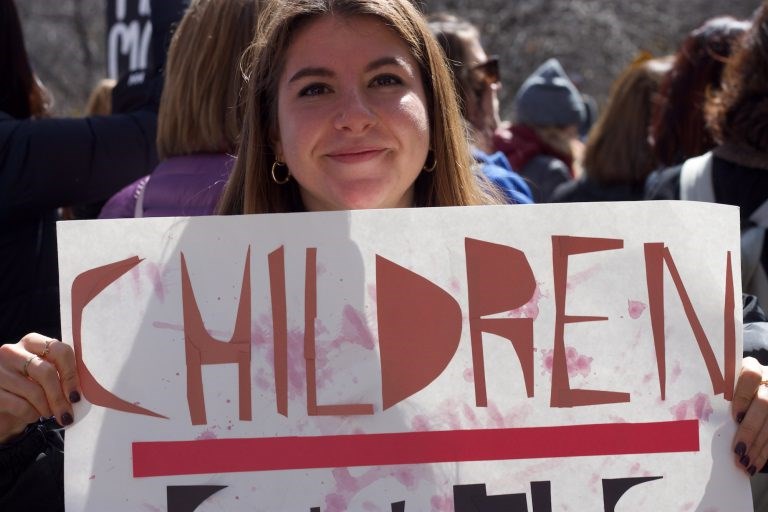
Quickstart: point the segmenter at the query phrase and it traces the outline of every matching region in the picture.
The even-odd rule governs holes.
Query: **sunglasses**
[[[499,59],[496,55],[490,57],[484,62],[476,65],[471,68],[471,73],[479,85],[489,86],[500,82]]]

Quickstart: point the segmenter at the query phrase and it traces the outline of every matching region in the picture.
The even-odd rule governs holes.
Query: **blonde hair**
[[[421,13],[407,0],[274,0],[267,6],[254,42],[244,56],[248,81],[244,122],[237,161],[219,205],[219,212],[225,214],[285,212],[303,210],[299,188],[294,179],[281,186],[271,180],[271,168],[275,160],[271,135],[277,131],[277,90],[287,51],[297,30],[321,16],[374,16],[381,20],[405,42],[419,66],[426,95],[430,124],[430,141],[436,164],[434,172],[421,172],[415,183],[414,203],[418,206],[451,206],[494,203],[498,201],[473,171],[473,163],[451,74],[439,46],[432,36]]]
[[[102,79],[97,84],[92,91],[87,102],[84,113],[86,116],[95,115],[107,115],[111,114],[112,108],[112,91],[116,84],[116,80],[112,79]]]
[[[170,44],[158,117],[157,147],[160,158],[202,152],[235,151],[242,117],[238,99],[244,81],[239,70],[240,55],[252,41],[260,9],[261,0],[193,0],[175,32]]]

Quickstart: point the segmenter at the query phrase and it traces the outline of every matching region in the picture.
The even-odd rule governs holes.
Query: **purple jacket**
[[[116,218],[212,215],[234,164],[234,156],[222,153],[201,153],[169,158],[160,163],[151,174],[139,179],[112,196],[102,209],[99,218],[103,219]]]

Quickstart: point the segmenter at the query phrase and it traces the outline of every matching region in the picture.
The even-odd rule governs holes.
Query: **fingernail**
[[[756,467],[753,465],[751,465],[747,470],[747,472],[751,475],[749,476],[754,476],[756,472]]]
[[[740,424],[743,420],[745,416],[745,412],[741,412],[737,414],[736,418],[736,422]]]
[[[744,442],[739,442],[735,447],[734,451],[739,457],[743,457],[746,453],[746,446]]]
[[[69,395],[69,401],[72,403],[76,403],[80,401],[81,397],[78,391],[72,391]]]
[[[62,425],[66,426],[72,424],[74,420],[72,416],[69,412],[66,412],[61,415],[61,421]]]
[[[750,460],[748,456],[745,455],[741,457],[739,461],[745,468],[749,466]]]

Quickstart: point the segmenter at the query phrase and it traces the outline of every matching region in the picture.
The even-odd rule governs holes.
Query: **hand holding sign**
[[[6,442],[19,433],[30,423],[41,417],[55,416],[60,425],[65,426],[73,422],[72,404],[80,400],[74,354],[70,346],[36,333],[31,333],[15,344],[0,345],[0,412],[0,442]]]

